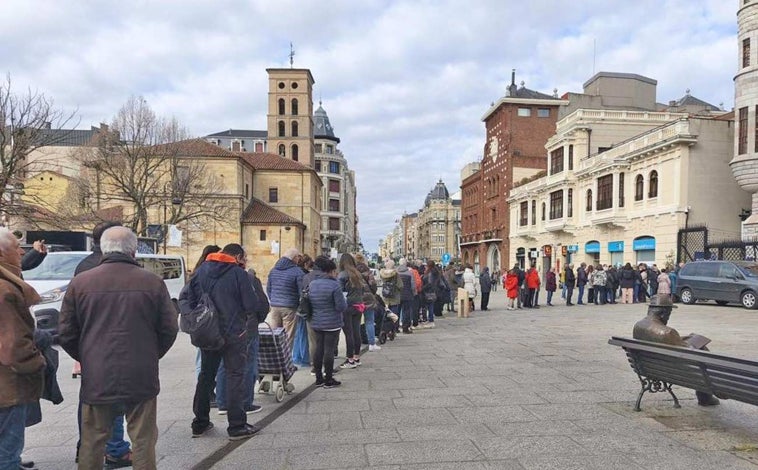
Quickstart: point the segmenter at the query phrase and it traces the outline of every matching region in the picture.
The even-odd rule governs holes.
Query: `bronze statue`
[[[704,346],[711,341],[700,335],[694,334],[682,337],[676,329],[667,326],[673,308],[677,308],[673,303],[669,294],[657,294],[652,296],[648,308],[647,316],[635,324],[633,330],[633,338],[635,339],[703,350],[709,350]],[[696,391],[698,404],[702,406],[711,406],[719,404],[719,399],[710,394]]]

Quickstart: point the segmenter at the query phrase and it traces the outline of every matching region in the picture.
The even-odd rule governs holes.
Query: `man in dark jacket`
[[[399,259],[399,267],[397,268],[398,278],[403,282],[403,286],[400,297],[401,303],[401,323],[403,333],[412,333],[411,324],[413,320],[414,300],[417,294],[414,277],[408,266],[405,258]]]
[[[492,286],[490,275],[488,267],[484,267],[481,272],[479,277],[480,277],[481,300],[480,302],[482,311],[487,311],[488,307],[489,299]]]
[[[252,284],[256,295],[257,305],[253,316],[249,314],[246,327],[248,340],[247,351],[247,365],[244,378],[245,397],[244,408],[246,413],[254,413],[262,411],[262,406],[254,404],[254,386],[258,376],[258,360],[260,340],[258,325],[264,321],[269,311],[270,306],[261,282],[251,267],[247,272],[248,279]],[[229,411],[226,405],[226,368],[222,359],[216,377],[216,395],[219,414],[225,414]],[[239,263],[243,270],[247,267],[246,263]]]
[[[31,306],[39,302],[39,297],[35,290],[21,279],[21,259],[24,252],[15,236],[5,228],[0,228],[0,468],[19,469],[21,464],[21,453],[23,449],[26,419],[29,406],[38,402],[43,390],[44,370],[46,363],[40,350],[35,346],[34,337],[35,322],[29,310]]]
[[[134,444],[133,459],[135,468],[155,468],[156,462],[155,446],[158,438],[156,419],[159,388],[159,359],[165,355],[174,343],[178,331],[176,310],[172,303],[165,284],[160,277],[140,267],[136,262],[137,236],[126,227],[112,227],[103,233],[101,246],[103,254],[100,266],[74,277],[69,285],[62,303],[59,339],[61,346],[74,359],[82,363],[83,371],[80,395],[82,403],[82,440],[79,458],[79,467],[88,469],[101,468],[103,464],[103,449],[112,432],[114,417],[125,413]]]
[[[192,437],[199,437],[214,426],[209,420],[210,400],[220,362],[223,358],[226,371],[226,406],[228,410],[228,426],[227,430],[230,440],[248,439],[260,429],[247,423],[244,403],[247,397],[244,380],[247,367],[246,361],[248,344],[247,331],[249,316],[255,316],[258,309],[258,301],[251,281],[241,265],[245,262],[246,255],[240,244],[228,244],[221,252],[210,254],[191,279],[188,294],[188,308],[195,309],[204,292],[209,294],[218,312],[219,328],[226,344],[219,350],[201,350],[201,370],[199,375],[193,402],[193,410],[195,417],[192,423]]]
[[[584,305],[583,299],[584,291],[588,280],[587,271],[586,272],[587,265],[583,261],[577,270],[576,277],[576,285],[578,289],[578,299],[576,303],[579,305]]]
[[[131,466],[131,446],[129,442],[124,439],[124,418],[123,414],[119,414],[113,419],[111,436],[106,443],[105,448],[105,462],[107,467],[112,468],[119,468]],[[100,246],[101,239],[103,232],[109,228],[123,225],[119,222],[115,221],[107,221],[97,224],[93,229],[92,234],[93,240],[92,253],[85,258],[77,265],[74,275],[76,276],[96,267],[100,264],[103,256]],[[76,460],[78,461],[79,452],[81,444],[82,404],[80,399],[78,406],[78,411],[77,415],[78,423],[79,439],[77,442]]]
[[[303,270],[297,265],[301,255],[296,248],[289,248],[270,271],[267,282],[266,289],[271,308],[268,317],[268,323],[273,328],[284,327],[291,351],[293,347],[296,332],[297,320],[297,309],[303,286],[302,281],[304,274]]]
[[[571,301],[576,280],[576,277],[573,270],[573,264],[568,264],[565,269],[565,284],[567,289],[566,294],[566,306],[572,306],[574,305]]]

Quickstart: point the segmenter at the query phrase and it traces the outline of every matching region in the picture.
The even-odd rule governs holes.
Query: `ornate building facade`
[[[315,168],[322,180],[323,186],[322,192],[321,249],[326,254],[358,251],[360,243],[357,230],[358,221],[356,203],[357,195],[355,177],[355,172],[349,169],[347,160],[339,148],[340,139],[336,137],[328,116],[320,101],[319,106],[314,115],[314,132]]]
[[[508,262],[510,217],[506,198],[516,182],[531,177],[547,168],[547,160],[544,145],[554,133],[560,107],[568,103],[562,99],[525,88],[524,83],[519,87],[515,84],[515,70],[505,95],[490,107],[482,118],[486,129],[486,141],[480,168],[462,179],[461,224],[461,254],[463,263],[472,265],[477,272],[480,266],[488,266],[492,272],[499,269]]]

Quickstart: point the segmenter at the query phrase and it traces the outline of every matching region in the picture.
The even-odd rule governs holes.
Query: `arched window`
[[[291,149],[292,151],[292,158],[294,161],[298,161],[299,157],[299,149],[297,144],[293,144]]]
[[[644,179],[642,175],[637,175],[635,179],[635,201],[640,201],[643,199],[644,191]]]
[[[285,113],[285,102],[284,98],[280,98],[278,101],[278,114],[280,115],[284,115]]]
[[[573,189],[569,187],[567,195],[567,217],[573,217]]]
[[[587,212],[591,212],[593,207],[592,190],[588,188],[587,192],[586,201],[586,210]]]
[[[291,114],[294,115],[298,115],[298,100],[295,98],[294,97],[291,101]]]
[[[298,135],[298,123],[295,121],[294,120],[291,124],[291,130],[292,130],[291,134],[293,137],[297,137]]]
[[[649,178],[649,192],[648,197],[653,198],[657,197],[658,191],[658,178],[657,171],[651,171]]]
[[[546,204],[544,201],[541,206],[541,220],[544,221],[545,221],[546,213]]]
[[[285,156],[286,152],[286,148],[284,144],[279,144],[278,149],[278,154],[281,156]]]
[[[284,137],[285,135],[285,125],[284,121],[279,121],[278,124],[278,136],[280,137]]]

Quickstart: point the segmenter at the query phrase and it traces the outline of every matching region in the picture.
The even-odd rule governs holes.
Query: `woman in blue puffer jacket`
[[[342,287],[336,278],[337,270],[336,264],[326,256],[318,256],[314,262],[314,268],[311,274],[313,276],[308,286],[312,311],[312,316],[309,321],[316,337],[316,347],[314,356],[312,360],[316,375],[316,386],[322,386],[326,388],[334,388],[342,383],[333,378],[334,362],[334,352],[343,324],[343,313],[347,308],[347,304],[342,292]]]

